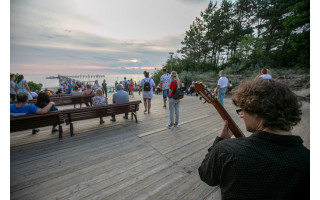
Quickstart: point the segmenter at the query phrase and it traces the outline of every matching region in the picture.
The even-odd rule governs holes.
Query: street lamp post
[[[171,63],[170,74],[172,71],[172,57],[174,53],[173,52],[169,52],[169,53],[171,57]]]

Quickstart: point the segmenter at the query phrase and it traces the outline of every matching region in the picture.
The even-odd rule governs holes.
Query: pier
[[[121,114],[116,116],[116,122],[111,122],[109,117],[104,117],[105,123],[100,126],[98,119],[74,122],[74,137],[70,137],[69,126],[63,125],[63,139],[59,140],[57,134],[51,134],[51,127],[40,128],[40,132],[35,135],[31,135],[31,130],[11,133],[10,148],[11,156],[10,185],[11,199],[91,199],[166,200],[198,200],[221,199],[219,187],[210,187],[200,180],[197,170],[216,136],[220,133],[224,123],[213,106],[200,100],[194,96],[186,96],[181,100],[180,111],[180,127],[170,130],[164,127],[169,121],[169,109],[163,109],[162,95],[154,95],[150,114],[144,114],[142,103],[137,114],[139,122],[123,119]],[[301,123],[292,130],[293,134],[301,136],[306,147],[310,149],[310,104],[304,101],[302,105],[303,114]],[[244,121],[235,113],[236,107],[232,104],[231,96],[225,96],[225,108],[247,137],[251,135],[245,129]],[[134,91],[134,97],[129,100],[139,100],[143,98]],[[72,106],[60,106],[59,110],[74,107]],[[113,96],[108,96],[110,104]]]

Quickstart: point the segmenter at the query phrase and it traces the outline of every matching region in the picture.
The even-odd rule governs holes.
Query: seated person
[[[40,107],[38,108],[43,108],[49,104],[50,102],[50,97],[44,92],[40,92],[37,98],[37,103],[36,101],[35,106]],[[52,106],[49,111],[55,111],[59,110],[54,106],[56,105],[52,105]],[[56,126],[53,126],[52,129],[52,134],[56,133],[58,130],[57,131]],[[39,129],[33,129],[33,132],[39,132]]]
[[[93,106],[106,105],[108,104],[106,98],[103,94],[102,89],[97,89],[96,92],[96,96],[95,96],[92,98]],[[104,117],[100,117],[100,124],[103,124],[104,123],[103,118]]]
[[[88,84],[86,87],[87,88],[83,91],[83,95],[86,96],[95,95],[95,92],[91,89],[91,85]],[[90,104],[86,103],[85,102],[86,106],[90,106],[88,105]]]
[[[37,98],[38,96],[39,95],[35,92],[31,90],[31,94],[33,98]]]
[[[129,102],[129,97],[128,93],[124,91],[124,88],[122,84],[118,84],[116,88],[117,92],[113,94],[113,103],[124,103]],[[115,116],[116,115],[112,115],[110,121],[116,122],[114,121],[116,121]],[[123,116],[124,119],[128,119],[128,113],[125,113],[125,116]]]
[[[15,116],[23,114],[44,114],[48,113],[53,105],[55,105],[55,103],[54,102],[50,102],[45,106],[46,107],[40,108],[32,104],[28,104],[28,94],[23,92],[17,95],[17,104],[10,104],[10,116]],[[32,134],[35,134],[40,131],[39,130],[37,131],[33,131]]]
[[[83,96],[83,94],[80,90],[79,92],[79,87],[75,85],[73,88],[73,91],[71,91],[71,96]]]
[[[44,91],[45,92],[46,92],[49,97],[51,94],[51,93],[46,87]]]
[[[73,91],[71,91],[71,96],[83,96],[83,94],[80,90],[79,92],[79,88],[76,84],[73,88]],[[82,107],[82,103],[80,103],[80,109]],[[76,104],[74,104],[74,108],[76,108]]]

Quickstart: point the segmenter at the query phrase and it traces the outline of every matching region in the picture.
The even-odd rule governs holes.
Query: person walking
[[[107,84],[105,79],[104,78],[102,85],[103,90],[106,97],[107,97]]]
[[[143,96],[145,111],[144,109],[145,114],[147,111],[149,115],[150,112],[151,106],[151,101],[153,97],[153,89],[155,86],[154,80],[150,78],[149,77],[149,72],[146,72],[145,70],[144,74],[145,78],[141,80],[140,85],[139,92],[139,96],[141,93],[141,89],[143,92]]]
[[[163,100],[164,104],[163,107],[166,108],[166,102],[169,95],[169,86],[172,80],[171,76],[168,72],[167,74],[167,70],[164,68],[162,71],[163,74],[160,79],[160,90],[164,91],[163,92]]]
[[[131,78],[129,85],[129,93],[130,97],[134,98],[133,92],[134,90],[134,86],[133,81]]]
[[[128,94],[129,92],[129,81],[125,79],[127,78],[125,76],[124,79],[122,82],[123,88],[124,86],[124,92],[125,90]]]
[[[19,75],[16,83],[15,84],[15,90],[16,94],[22,93],[23,92],[27,94],[28,94],[28,99],[30,100],[34,99],[33,98],[31,94],[31,90],[29,88],[26,80],[24,80],[24,76],[22,75],[23,74]]]
[[[178,99],[174,99],[173,96],[177,89],[181,87],[181,82],[176,71],[172,71],[171,74],[171,78],[172,80],[170,84],[169,91],[169,101],[170,119],[170,124],[166,125],[167,128],[172,129],[173,129],[173,127],[179,128],[179,124],[178,126],[179,120],[179,114],[180,100]]]
[[[222,106],[224,106],[223,99],[224,94],[228,91],[228,88],[227,87],[229,82],[228,78],[225,77],[225,73],[222,69],[219,73],[220,79],[219,78],[218,83],[216,89],[214,90],[214,94],[217,94],[218,97],[217,98],[219,102]]]

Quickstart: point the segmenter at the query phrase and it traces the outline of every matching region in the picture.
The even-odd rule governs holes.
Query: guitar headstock
[[[195,87],[194,88],[197,93],[203,98],[204,98],[205,101],[209,103],[213,103],[212,102],[216,97],[217,96],[213,94],[213,91],[210,91],[206,86],[206,85],[201,82],[194,83]]]

